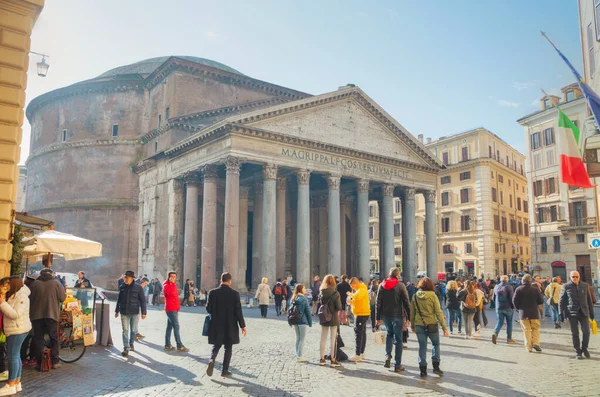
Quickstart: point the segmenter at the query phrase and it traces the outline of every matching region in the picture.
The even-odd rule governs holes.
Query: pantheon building
[[[54,264],[57,270],[73,271],[85,270],[94,283],[115,288],[118,277],[127,269],[164,280],[169,271],[177,271],[181,278],[196,280],[203,290],[214,287],[222,270],[232,272],[237,288],[255,287],[263,276],[272,280],[289,276],[306,284],[316,275],[348,273],[368,280],[371,274],[369,238],[369,201],[379,201],[381,269],[395,267],[393,205],[395,196],[401,199],[403,278],[415,280],[417,269],[415,196],[424,195],[426,212],[424,222],[427,272],[434,275],[437,270],[435,194],[436,178],[442,164],[419,141],[365,93],[353,84],[315,96],[252,78],[222,64],[197,57],[173,56],[151,59],[113,69],[97,77],[35,97],[26,110],[32,127],[31,153],[27,161],[28,173],[26,211],[56,221],[56,229],[103,242],[103,258]]]

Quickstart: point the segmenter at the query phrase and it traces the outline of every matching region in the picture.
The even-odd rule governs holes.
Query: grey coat
[[[46,280],[44,276],[40,276],[31,286],[30,305],[30,317],[31,321],[42,319],[52,319],[58,322],[60,317],[60,302],[64,301],[66,297],[64,288],[58,280],[52,278]]]

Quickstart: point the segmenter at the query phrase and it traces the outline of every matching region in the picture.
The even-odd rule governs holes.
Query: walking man
[[[513,305],[519,311],[522,329],[523,329],[526,351],[531,352],[533,348],[538,352],[542,351],[540,344],[540,315],[539,306],[542,306],[543,300],[539,285],[532,284],[532,279],[531,275],[527,274],[522,277],[522,285],[516,288],[513,298]]]
[[[134,351],[134,342],[136,339],[136,332],[138,328],[139,317],[140,309],[142,319],[145,319],[147,314],[146,302],[142,287],[134,281],[135,277],[133,271],[126,271],[124,278],[124,282],[120,289],[115,309],[115,319],[121,314],[123,344],[124,348],[122,354],[123,357],[127,357],[130,351]]]
[[[319,306],[318,299],[320,289],[321,285],[320,277],[317,275],[318,276],[314,276],[314,280],[313,284],[311,288],[312,298],[312,316],[316,316],[315,315],[318,311]]]
[[[509,278],[506,274],[500,278],[501,282],[494,289],[492,298],[496,307],[497,323],[494,329],[492,337],[492,342],[496,345],[498,334],[506,321],[507,337],[507,344],[513,344],[517,343],[512,338],[513,316],[513,289],[509,282]]]
[[[551,283],[546,287],[545,291],[545,295],[547,298],[547,304],[551,311],[552,320],[554,324],[554,328],[561,328],[561,324],[559,320],[559,307],[558,305],[560,300],[561,286],[558,281],[559,279],[558,277],[554,277]]]
[[[206,372],[208,376],[212,376],[214,368],[215,361],[220,349],[224,344],[225,350],[221,376],[226,377],[231,375],[229,367],[232,356],[232,344],[240,344],[239,331],[241,327],[242,334],[246,337],[246,328],[245,321],[243,316],[239,293],[231,288],[231,284],[232,278],[230,273],[226,272],[221,275],[221,283],[219,287],[209,291],[206,310],[211,316],[208,338],[208,343],[213,345],[210,360]]]
[[[41,270],[40,275],[35,282],[31,283],[30,308],[30,319],[32,324],[36,349],[36,368],[39,369],[41,365],[45,334],[49,335],[51,347],[51,356],[53,369],[61,366],[59,359],[58,327],[60,302],[64,301],[66,297],[64,288],[60,282],[54,278],[52,270],[48,268]]]
[[[348,302],[351,306],[352,313],[354,317],[355,347],[355,355],[348,360],[355,362],[362,361],[364,358],[364,353],[366,345],[366,329],[370,314],[370,309],[368,289],[364,282],[360,281],[354,276],[350,281],[350,286],[355,292],[347,292],[347,296]]]
[[[274,296],[276,311],[277,316],[281,316],[282,306],[282,302],[284,298],[284,288],[280,278],[279,278],[274,286],[272,291]]]
[[[180,303],[178,297],[178,290],[176,282],[177,275],[176,272],[168,272],[168,278],[163,285],[163,291],[165,303],[165,310],[167,317],[167,324],[165,338],[165,344],[164,351],[172,351],[176,349],[171,344],[171,334],[174,334],[178,352],[187,352],[190,350],[183,345],[180,336],[180,328],[178,318],[178,314],[180,310]]]
[[[377,291],[376,308],[376,315],[377,325],[384,324],[387,332],[386,339],[386,360],[384,366],[386,368],[390,368],[392,353],[392,345],[395,345],[395,363],[394,370],[397,374],[405,370],[401,365],[403,347],[402,338],[404,321],[408,321],[410,317],[410,307],[407,289],[400,280],[400,269],[395,267],[390,270],[388,278],[382,282]],[[407,318],[403,318],[403,308],[407,314]]]
[[[590,327],[589,320],[594,318],[594,312],[592,300],[587,283],[580,281],[580,273],[573,270],[570,274],[570,281],[563,285],[561,290],[559,302],[559,314],[561,321],[568,319],[571,329],[573,344],[576,354],[575,359],[583,359],[582,354],[587,358],[591,358],[588,349],[590,334]],[[583,337],[581,343],[579,335],[579,327],[581,327]]]

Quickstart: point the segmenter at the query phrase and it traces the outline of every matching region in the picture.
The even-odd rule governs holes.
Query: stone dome
[[[163,57],[157,57],[144,60],[128,65],[118,67],[105,72],[96,78],[104,78],[127,74],[136,74],[147,75],[151,73],[172,56],[165,56]],[[203,58],[188,56],[174,56],[174,57],[197,63],[232,73],[243,75],[242,73],[228,66],[218,62]]]

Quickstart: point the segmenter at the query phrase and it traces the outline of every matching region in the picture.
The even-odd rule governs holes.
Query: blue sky
[[[186,55],[203,57],[224,63],[249,76],[313,94],[328,92],[348,83],[356,84],[415,135],[436,138],[483,125],[523,152],[524,132],[515,120],[539,108],[540,86],[552,93],[574,81],[568,70],[539,32],[543,28],[583,75],[577,1],[553,0],[508,0],[501,2],[466,0],[442,1],[328,1],[287,2],[262,0],[250,1],[210,1],[106,0],[102,1],[55,0],[47,2],[32,35],[31,50],[49,54],[50,71],[43,80],[35,74],[36,57],[31,57],[27,94],[28,100],[50,90],[96,76],[109,69],[155,56]],[[29,125],[25,122],[21,162],[25,162],[29,149]]]

